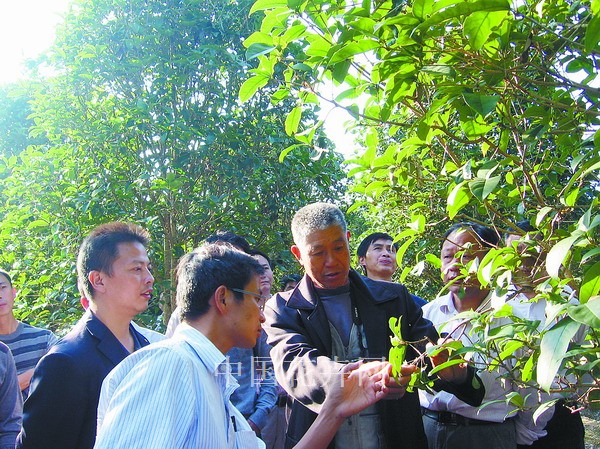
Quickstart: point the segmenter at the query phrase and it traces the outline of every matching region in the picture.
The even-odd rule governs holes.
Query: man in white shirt
[[[538,249],[537,242],[541,237],[538,231],[527,221],[516,222],[518,229],[514,229],[505,237],[505,246],[514,247],[520,257],[520,265],[518,271],[513,274],[513,284],[509,296],[508,304],[512,305],[512,313],[516,316],[540,322],[540,329],[552,324],[547,322],[547,308],[552,310],[557,304],[548,304],[544,297],[537,297],[536,284],[547,275],[544,268],[545,254]],[[547,434],[535,441],[522,441],[518,438],[518,449],[585,449],[584,438],[585,431],[580,412],[572,412],[562,397],[557,404],[544,415],[549,419],[544,430]],[[583,325],[575,337],[575,341],[583,341],[587,330]],[[564,292],[570,302],[578,302],[572,296],[572,292],[567,285]],[[557,315],[555,311],[550,311],[549,316]]]
[[[484,404],[493,401],[498,401],[481,408],[468,405],[453,395],[443,391],[433,394],[420,390],[419,393],[423,416],[423,421],[428,441],[429,449],[455,449],[474,448],[499,449],[516,449],[515,421],[511,419],[515,414],[514,407],[506,403],[505,397],[512,389],[511,385],[499,377],[498,373],[481,369],[478,373],[485,387]],[[490,307],[491,291],[481,287],[474,270],[477,264],[475,259],[481,260],[490,248],[498,245],[499,237],[492,229],[473,223],[460,223],[453,226],[444,236],[441,251],[441,266],[442,274],[448,293],[423,306],[423,316],[431,321],[442,335],[447,334],[451,338],[462,341],[467,346],[472,346],[474,335],[470,334],[471,326],[468,320],[453,318],[460,313],[468,311],[484,311]],[[475,354],[471,362],[478,368],[484,368],[487,363],[480,354]],[[470,266],[473,271],[465,273]]]

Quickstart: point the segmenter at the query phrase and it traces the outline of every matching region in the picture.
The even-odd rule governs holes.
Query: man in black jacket
[[[89,299],[89,310],[66,336],[54,346],[40,361],[36,367],[31,383],[30,394],[23,408],[23,428],[16,443],[18,449],[93,449],[96,435],[98,398],[103,380],[114,367],[132,352],[149,344],[148,340],[134,328],[131,322],[134,316],[145,310],[152,295],[154,279],[146,248],[150,235],[139,226],[129,223],[113,222],[98,226],[87,236],[80,248],[77,264],[78,282],[84,297]]]
[[[307,272],[295,290],[279,293],[270,300],[265,311],[268,341],[273,347],[271,353],[278,382],[295,398],[287,434],[286,447],[291,448],[302,436],[316,417],[328,392],[328,383],[331,375],[340,371],[347,361],[359,358],[387,358],[391,345],[388,318],[401,316],[402,334],[407,341],[437,340],[437,334],[431,323],[423,318],[420,311],[403,285],[365,279],[350,269],[349,234],[343,214],[337,207],[324,203],[313,203],[299,210],[292,221],[293,244],[291,251]],[[403,376],[398,384],[390,384],[396,399],[383,401],[348,419],[337,433],[331,448],[362,449],[402,448],[423,449],[427,447],[418,400],[415,393],[405,393],[404,385],[409,377]],[[457,395],[477,406],[484,394],[471,368],[456,365],[439,373],[442,378],[436,386]],[[408,352],[407,359],[411,359],[416,354]]]

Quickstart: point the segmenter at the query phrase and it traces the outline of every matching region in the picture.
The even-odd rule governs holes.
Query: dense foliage
[[[414,274],[439,280],[439,238],[453,221],[474,221],[492,226],[502,235],[520,220],[527,219],[540,231],[525,255],[513,247],[492,249],[482,262],[464,266],[464,276],[474,276],[502,296],[513,281],[513,275],[526,256],[535,259],[533,282],[539,299],[547,300],[553,312],[541,328],[516,321],[497,334],[489,333],[491,318],[511,314],[509,309],[489,310],[471,317],[487,337],[477,349],[497,358],[490,366],[511,366],[510,373],[517,383],[558,391],[584,405],[594,404],[600,395],[600,295],[600,266],[598,197],[600,160],[599,102],[600,32],[600,1],[584,1],[431,0],[383,1],[257,0],[251,10],[265,13],[260,29],[246,39],[247,57],[260,60],[250,79],[242,87],[239,98],[246,99],[268,82],[279,85],[273,100],[292,97],[297,103],[285,121],[286,131],[297,138],[290,151],[316,144],[311,138],[321,124],[306,128],[299,120],[303,111],[321,98],[352,113],[356,130],[365,146],[365,153],[351,161],[358,208],[365,206],[386,211],[391,228],[405,226],[396,234],[401,246],[397,259],[405,264],[402,280]],[[585,341],[568,345],[580,326],[589,326]],[[330,99],[319,93],[322,85],[337,85],[337,95]],[[581,305],[567,302],[570,287]],[[510,397],[517,407],[522,399]]]

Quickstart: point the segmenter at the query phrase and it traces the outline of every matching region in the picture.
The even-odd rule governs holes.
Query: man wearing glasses
[[[259,281],[263,269],[254,259],[226,244],[207,244],[182,257],[177,270],[178,287],[176,296],[183,320],[171,338],[155,344],[127,359],[110,373],[103,385],[98,411],[98,436],[95,448],[177,448],[264,447],[242,415],[229,400],[237,385],[224,355],[234,347],[253,348],[262,331],[264,298],[259,292]]]

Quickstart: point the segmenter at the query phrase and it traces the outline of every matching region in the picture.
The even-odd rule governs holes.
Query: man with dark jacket
[[[349,234],[343,214],[337,207],[324,203],[315,203],[304,207],[296,213],[292,222],[293,245],[291,251],[307,272],[295,290],[276,294],[268,303],[265,312],[268,341],[273,347],[271,354],[278,381],[294,399],[285,447],[291,448],[302,436],[315,419],[328,392],[328,383],[331,376],[341,370],[345,362],[359,358],[387,358],[390,347],[389,317],[401,317],[402,335],[409,342],[437,340],[437,333],[430,322],[422,318],[421,312],[403,285],[365,279],[350,269]],[[337,433],[331,448],[360,449],[403,448],[422,449],[427,447],[420,411],[418,398],[415,393],[404,393],[407,378],[403,377],[399,383],[388,385],[394,393],[390,397],[397,399],[383,401],[347,419]],[[442,377],[435,386],[457,395],[477,406],[484,394],[471,368],[457,365],[438,373]],[[415,353],[408,353],[407,359],[414,357]]]
[[[154,279],[151,273],[151,266],[146,249],[149,237],[147,232],[137,225],[117,222],[102,225],[94,229],[81,245],[77,262],[78,280],[83,295],[89,299],[89,310],[70,332],[49,351],[36,366],[31,383],[30,394],[24,405],[23,416],[23,429],[19,437],[17,447],[24,449],[92,449],[96,438],[97,410],[102,381],[113,368],[132,352],[149,344],[147,339],[133,328],[131,318],[145,310],[152,295]]]

